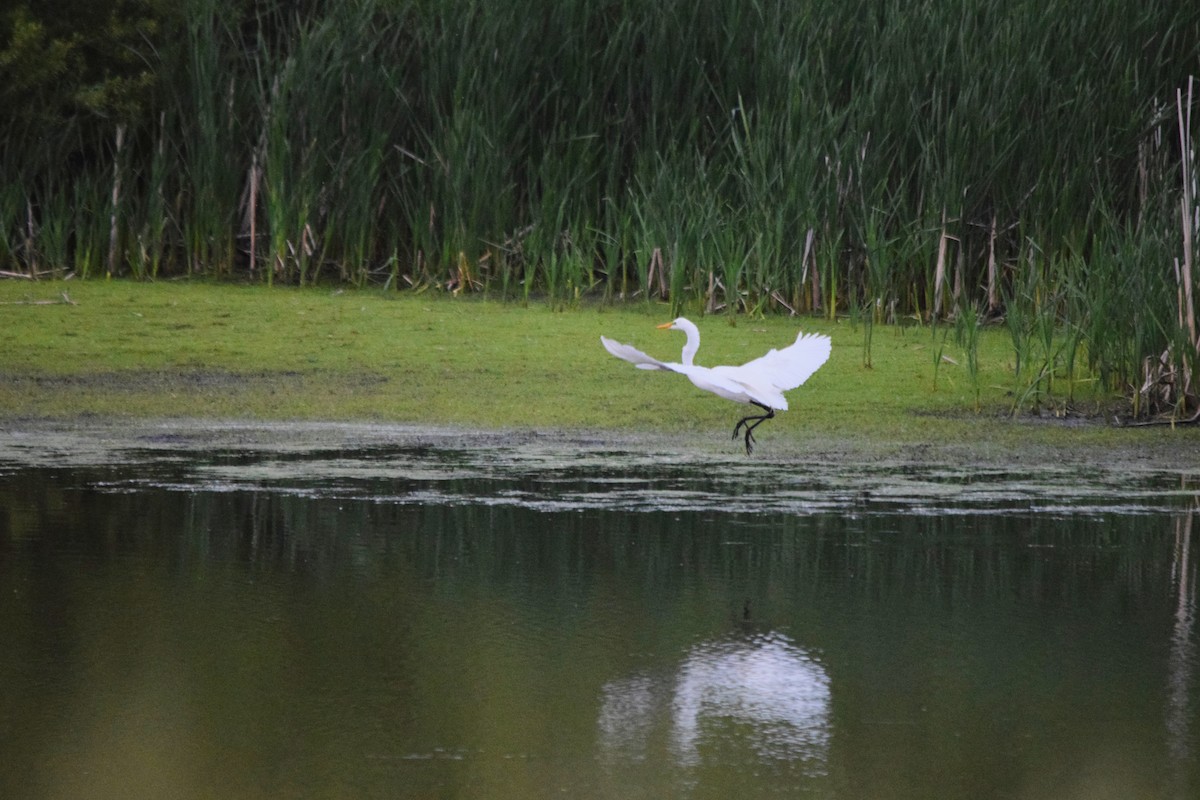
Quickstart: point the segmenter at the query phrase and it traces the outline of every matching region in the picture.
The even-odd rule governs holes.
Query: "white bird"
[[[782,349],[772,349],[767,354],[739,366],[718,366],[710,368],[693,364],[700,338],[698,327],[685,318],[681,317],[656,327],[684,331],[688,339],[682,350],[682,363],[662,362],[632,347],[601,336],[601,342],[609,353],[642,369],[671,371],[685,375],[696,387],[732,401],[756,406],[766,412],[760,415],[749,415],[741,419],[734,428],[733,435],[735,440],[744,425],[746,453],[751,454],[754,429],[765,420],[773,418],[776,410],[788,410],[788,404],[782,392],[799,387],[830,357],[831,339],[825,335],[799,333],[794,343]]]

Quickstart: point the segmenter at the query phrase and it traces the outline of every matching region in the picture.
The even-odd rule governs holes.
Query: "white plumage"
[[[745,442],[747,453],[752,451],[752,430],[764,421],[773,417],[776,410],[788,410],[788,404],[783,392],[799,387],[830,357],[831,338],[818,334],[799,334],[793,344],[781,349],[773,349],[764,355],[739,366],[718,366],[710,368],[696,365],[694,359],[699,346],[699,329],[686,318],[681,317],[657,327],[684,331],[688,339],[682,350],[682,363],[662,362],[633,347],[601,336],[601,342],[609,353],[642,369],[671,371],[685,375],[697,387],[732,401],[759,406],[765,414],[744,416],[735,427],[733,437],[745,426]]]

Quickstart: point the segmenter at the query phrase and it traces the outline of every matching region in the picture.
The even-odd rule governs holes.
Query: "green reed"
[[[1018,381],[1092,374],[1125,392],[1144,381],[1142,359],[1170,349],[1181,325],[1172,263],[1182,256],[1180,142],[1174,96],[1200,58],[1200,7],[1178,3],[1063,5],[1030,1],[904,4],[891,0],[751,4],[729,0],[593,3],[582,0],[538,0],[518,8],[472,0],[361,0],[297,10],[291,3],[188,0],[140,56],[155,69],[157,105],[127,119],[70,118],[54,128],[0,120],[0,270],[25,273],[70,269],[80,274],[235,276],[291,284],[334,281],[424,290],[485,291],[521,299],[642,298],[730,313],[851,313],[867,322],[864,358],[870,362],[870,325],[883,319],[949,320],[965,310],[1013,323]],[[1063,326],[1074,343],[1056,355],[1044,330]],[[1172,350],[1179,372],[1196,347]]]

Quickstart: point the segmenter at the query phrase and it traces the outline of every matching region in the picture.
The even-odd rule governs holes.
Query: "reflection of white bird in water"
[[[781,634],[771,633],[747,638],[721,639],[695,645],[669,674],[639,673],[605,683],[598,721],[602,748],[611,756],[643,761],[654,740],[655,731],[667,730],[675,759],[683,767],[699,767],[706,759],[721,758],[721,749],[704,748],[704,741],[723,731],[724,750],[743,741],[763,759],[790,762],[812,776],[826,773],[831,735],[832,696],[829,676],[822,664]]]
[[[601,336],[602,344],[612,355],[634,364],[640,369],[672,371],[687,376],[695,386],[729,400],[756,406],[766,412],[760,415],[749,415],[741,419],[734,428],[734,439],[744,426],[746,452],[752,452],[753,430],[765,420],[773,418],[776,410],[788,410],[788,404],[782,392],[799,387],[830,357],[831,338],[818,334],[798,334],[794,343],[782,349],[772,349],[767,354],[739,366],[718,366],[710,368],[693,364],[699,345],[699,330],[691,321],[681,317],[657,327],[684,331],[688,339],[682,351],[682,363],[662,362],[632,347]]]

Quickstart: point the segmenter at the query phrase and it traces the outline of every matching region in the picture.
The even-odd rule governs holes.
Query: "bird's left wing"
[[[606,350],[611,354],[616,357],[636,365],[639,369],[676,371],[672,365],[658,360],[629,345],[622,344],[601,335],[601,341]]]
[[[821,334],[806,334],[800,333],[793,344],[779,350],[773,349],[766,354],[745,364],[740,368],[746,372],[765,377],[777,388],[784,391],[794,389],[800,386],[821,366],[828,360],[831,352],[831,338]]]

